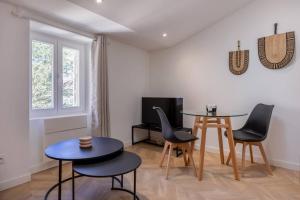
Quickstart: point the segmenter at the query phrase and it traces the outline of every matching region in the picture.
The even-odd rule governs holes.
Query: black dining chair
[[[272,175],[272,171],[265,153],[262,143],[267,137],[268,132],[272,113],[274,105],[257,104],[251,113],[245,125],[240,129],[233,131],[233,135],[235,144],[240,143],[243,145],[242,156],[242,167],[245,167],[245,154],[247,145],[249,145],[251,163],[254,163],[253,155],[252,146],[258,146],[262,155],[264,161],[268,172]],[[232,156],[229,154],[226,164],[228,165]],[[227,134],[225,131],[225,135],[227,138]]]
[[[181,148],[183,153],[183,157],[185,165],[186,166],[188,165],[188,161],[186,156],[186,152],[187,153],[195,172],[196,177],[197,173],[195,165],[192,154],[192,147],[190,143],[193,141],[197,140],[198,138],[186,132],[182,132],[182,131],[175,132],[171,126],[163,110],[159,107],[153,107],[154,110],[156,110],[159,116],[161,123],[162,130],[162,134],[165,140],[165,143],[160,162],[160,167],[162,167],[167,151],[169,150],[168,155],[166,174],[166,178],[168,178],[169,170],[169,166],[171,154],[174,148]]]

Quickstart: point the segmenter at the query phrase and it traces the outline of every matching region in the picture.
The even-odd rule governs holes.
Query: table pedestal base
[[[205,153],[206,138],[207,128],[217,128],[218,132],[219,145],[220,151],[220,155],[221,163],[224,164],[224,156],[223,145],[222,132],[222,128],[226,129],[227,133],[227,136],[230,149],[230,152],[232,160],[232,164],[234,175],[236,180],[240,180],[240,178],[237,165],[235,148],[232,129],[231,122],[231,118],[229,117],[203,117],[197,116],[195,120],[194,126],[193,129],[193,134],[196,136],[199,128],[202,129],[201,140],[200,149],[199,170],[198,176],[199,180],[202,180],[203,176],[204,159]],[[222,120],[224,120],[224,123],[222,123]],[[194,146],[194,143],[191,145]]]

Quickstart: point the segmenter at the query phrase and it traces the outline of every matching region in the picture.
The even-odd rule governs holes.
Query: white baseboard
[[[58,162],[54,160],[51,161],[42,163],[38,165],[33,166],[30,170],[31,174],[25,174],[26,175],[21,176],[8,180],[1,182],[0,183],[0,191],[2,191],[19,185],[27,182],[31,181],[31,175],[51,168],[56,167],[58,166]],[[66,164],[70,162],[65,162],[62,164]]]
[[[271,159],[269,161],[272,166],[281,167],[287,169],[298,171],[300,171],[300,165],[299,163],[295,163],[281,160],[277,160]],[[208,152],[215,153],[219,153],[219,148],[214,146],[207,146],[206,144],[206,151]],[[262,157],[254,154],[254,159],[259,162],[263,162]],[[229,149],[224,149],[225,158],[227,158],[226,156],[228,155],[229,151]],[[242,153],[241,152],[237,152],[237,157],[240,158],[242,157]],[[197,144],[196,143],[195,148],[199,150],[201,145]],[[246,160],[250,160],[250,156],[248,153],[246,156]]]
[[[124,141],[123,144],[124,144],[124,148],[126,148],[132,146],[132,142],[130,141]]]
[[[52,160],[51,161],[45,162],[41,164],[33,166],[32,168],[31,166],[31,174],[34,174],[45,170],[55,167],[59,166],[58,165],[58,161]],[[65,161],[64,160],[63,165],[70,163],[70,161]]]
[[[34,174],[48,169],[54,167],[58,166],[58,162],[57,162],[54,160],[51,161],[42,163],[42,164],[35,165],[31,167],[31,174]]]
[[[300,171],[300,164],[292,162],[285,161],[281,160],[270,160],[271,164],[271,165],[284,168],[287,169],[298,171]]]
[[[0,191],[2,191],[16,186],[27,182],[31,181],[31,174],[24,174],[24,175],[7,180],[0,182]]]

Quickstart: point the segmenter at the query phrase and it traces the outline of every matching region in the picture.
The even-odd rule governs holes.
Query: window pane
[[[54,46],[55,45],[39,41],[33,40],[32,43],[32,109],[50,109],[54,108],[53,81],[53,74],[54,52]]]
[[[79,72],[80,58],[80,54],[79,50],[65,47],[64,46],[62,51],[63,53],[63,107],[66,108],[75,107],[79,107]]]

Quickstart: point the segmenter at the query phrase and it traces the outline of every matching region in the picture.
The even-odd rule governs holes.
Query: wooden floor
[[[139,169],[137,175],[137,188],[139,196],[141,200],[158,200],[162,199],[167,200],[231,200],[293,200],[300,199],[300,181],[299,172],[291,171],[279,168],[273,168],[274,176],[268,176],[263,165],[256,164],[254,165],[247,164],[245,169],[241,171],[241,181],[236,181],[233,179],[232,168],[221,164],[220,163],[218,154],[207,153],[205,159],[204,176],[203,181],[199,182],[193,175],[193,171],[191,167],[185,168],[182,158],[173,158],[171,162],[171,167],[169,180],[165,180],[165,170],[158,167],[159,160],[162,149],[160,148],[144,144],[140,144],[127,149],[137,153],[143,158],[143,164]],[[0,192],[0,200],[41,200],[48,188],[56,182],[57,178],[57,169],[55,168],[33,175],[31,182],[2,192]],[[132,196],[122,192],[114,191],[110,191],[111,179],[100,179],[81,177],[76,180],[76,200],[132,200]],[[63,200],[71,199],[71,187],[70,183],[65,183],[63,187]],[[125,175],[125,187],[132,187],[133,178],[132,174]],[[64,172],[65,177],[70,176],[70,165],[64,165]],[[55,190],[49,199],[57,199]],[[198,164],[198,156],[199,152],[195,152],[195,159]]]

